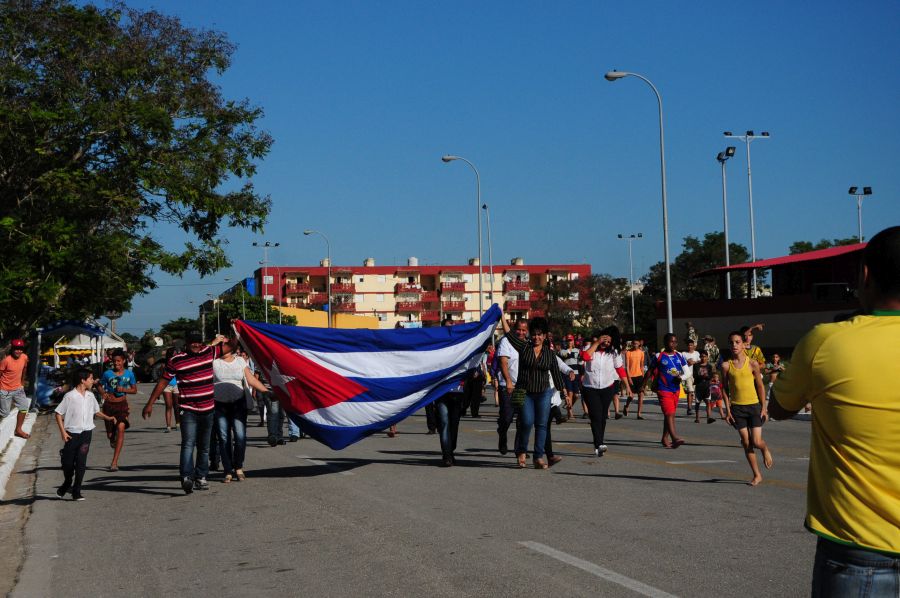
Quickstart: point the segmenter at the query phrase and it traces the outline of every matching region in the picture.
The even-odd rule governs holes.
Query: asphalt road
[[[733,596],[808,595],[815,539],[802,529],[809,436],[809,421],[772,422],[763,429],[777,462],[760,487],[746,486],[750,473],[734,431],[719,421],[709,426],[680,416],[677,426],[689,444],[673,451],[660,447],[661,417],[655,404],[647,409],[647,421],[630,418],[608,423],[608,454],[594,458],[587,419],[566,423],[553,429],[556,450],[565,460],[548,471],[518,470],[513,454],[498,455],[494,406],[490,396],[479,419],[465,417],[461,425],[457,467],[441,469],[438,438],[426,433],[424,411],[400,424],[397,438],[379,434],[337,453],[309,439],[269,448],[257,416],[250,416],[247,480],[226,485],[213,473],[210,491],[185,495],[179,487],[177,469],[179,434],[162,432],[163,407],[158,405],[149,424],[139,418],[149,387],[143,384],[132,404],[132,423],[117,473],[105,471],[112,454],[99,425],[90,452],[83,502],[57,499],[54,492],[62,478],[57,454],[61,444],[56,426],[36,426],[36,479],[33,496],[20,497],[15,504],[32,510],[25,529],[26,556],[13,596],[92,595],[349,596],[523,596]]]

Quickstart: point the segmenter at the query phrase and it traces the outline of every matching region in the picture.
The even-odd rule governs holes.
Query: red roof
[[[720,267],[699,272],[695,276],[714,274],[729,271],[743,271],[755,269],[766,269],[789,264],[826,259],[863,250],[868,245],[864,242],[850,245],[833,247],[774,258],[764,259],[746,263]]]

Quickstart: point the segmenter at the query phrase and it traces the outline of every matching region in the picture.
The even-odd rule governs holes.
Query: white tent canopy
[[[102,335],[92,335],[83,333],[77,334],[71,338],[62,337],[54,343],[54,367],[59,367],[59,351],[89,351],[91,355],[90,359],[91,363],[99,363],[103,361],[104,352],[108,349],[113,349],[118,348],[125,349],[127,346],[124,340],[116,334],[106,329]]]

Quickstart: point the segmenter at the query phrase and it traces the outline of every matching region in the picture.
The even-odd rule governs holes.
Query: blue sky
[[[129,5],[179,16],[187,26],[223,30],[237,46],[232,68],[218,80],[227,98],[248,98],[266,111],[262,126],[276,139],[270,154],[261,164],[254,184],[274,202],[264,236],[238,230],[227,233],[233,267],[203,281],[191,272],[180,279],[159,275],[160,288],[134,300],[134,310],[119,320],[117,330],[138,334],[179,316],[196,316],[196,303],[228,286],[215,281],[249,275],[263,257],[252,241],[271,240],[282,244],[269,254],[271,264],[312,264],[325,255],[322,238],[302,236],[302,229],[314,227],[330,237],[335,264],[359,265],[370,256],[380,265],[399,264],[414,255],[424,264],[460,263],[477,252],[474,175],[464,163],[442,164],[441,154],[455,153],[475,162],[482,176],[482,200],[490,204],[495,263],[522,255],[528,263],[589,263],[595,272],[627,277],[627,252],[617,233],[643,232],[644,240],[633,245],[636,276],[663,257],[656,98],[648,86],[634,77],[608,83],[602,75],[613,68],[641,73],[655,83],[664,101],[671,251],[679,254],[683,237],[722,229],[721,172],[714,156],[728,145],[721,132],[769,131],[772,138],[751,145],[758,257],[782,256],[793,241],[856,235],[856,203],[846,192],[851,184],[875,188],[863,209],[866,236],[900,221],[900,35],[900,3],[894,2],[524,2],[336,2],[128,1]],[[737,156],[728,163],[729,224],[732,241],[749,245],[746,156],[739,142]],[[180,232],[160,226],[156,236],[177,247],[187,240]]]

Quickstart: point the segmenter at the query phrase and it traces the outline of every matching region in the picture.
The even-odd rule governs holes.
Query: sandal
[[[520,468],[526,468],[526,456],[525,454],[521,454],[517,456],[518,466]]]
[[[533,460],[533,465],[535,469],[541,469],[541,470],[550,468],[546,461],[540,458],[537,458]]]
[[[238,481],[244,481],[246,477],[244,471],[241,469],[237,469],[235,473],[236,477]]]
[[[227,484],[231,482],[233,478],[231,474],[226,474],[224,478],[223,483]]]

